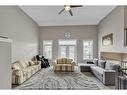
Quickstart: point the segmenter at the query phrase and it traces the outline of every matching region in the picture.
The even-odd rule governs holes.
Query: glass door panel
[[[62,58],[66,58],[67,56],[67,52],[66,54],[67,48],[66,46],[60,46],[60,57]]]
[[[69,58],[74,60],[72,61],[76,61],[76,40],[59,40],[59,57],[62,58]]]
[[[68,49],[69,57],[69,58],[75,60],[75,46],[69,46],[69,51]]]

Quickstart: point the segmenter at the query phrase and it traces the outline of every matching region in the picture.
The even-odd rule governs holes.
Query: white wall
[[[11,74],[12,76],[11,71],[11,63],[10,65],[11,59],[11,40],[7,39],[4,39],[0,38],[0,77],[1,75],[0,80],[0,89],[11,89]]]
[[[100,51],[109,52],[125,52],[123,53],[127,52],[127,47],[124,47],[124,7],[120,6],[118,7],[117,7],[108,15],[102,20],[98,26],[98,33],[99,31],[98,36],[98,48],[99,50],[97,51],[102,52]],[[102,37],[108,34],[111,34],[109,33],[113,33],[113,46],[102,46]]]
[[[64,33],[69,32],[71,33],[71,39],[76,39],[77,41],[77,61],[79,62],[83,62],[83,40],[93,40],[93,52],[94,50],[93,56],[96,57],[97,57],[98,48],[97,45],[97,27],[93,25],[94,26],[90,25],[92,26],[54,26],[40,27],[40,52],[42,55],[42,41],[45,40],[53,40],[53,59],[54,61],[57,57],[58,59],[58,40],[61,39],[65,39],[64,34]]]
[[[12,47],[12,62],[19,60],[25,59],[29,59],[31,58],[38,53],[38,36],[39,28],[35,22],[23,12],[18,8],[20,7],[14,6],[0,6],[0,35],[2,35],[8,37],[13,40]]]

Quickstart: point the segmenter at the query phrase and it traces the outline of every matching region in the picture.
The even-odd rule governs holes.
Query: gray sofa
[[[93,59],[92,63],[94,64],[80,64],[81,73],[82,72],[87,71],[88,73],[88,71],[92,72],[94,76],[98,78],[103,84],[108,85],[113,85],[113,86],[117,84],[117,77],[119,73],[120,65],[118,64],[113,63],[109,61],[94,59]]]

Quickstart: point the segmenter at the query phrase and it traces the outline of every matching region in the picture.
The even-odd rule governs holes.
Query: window
[[[84,39],[83,44],[83,59],[92,59],[93,57],[93,41],[85,41]]]
[[[76,60],[76,40],[59,40],[58,44],[59,42],[59,57],[62,58],[69,58],[74,60],[75,62]]]
[[[44,58],[52,59],[52,41],[50,40],[46,40],[48,41],[43,41],[43,55],[46,57]]]

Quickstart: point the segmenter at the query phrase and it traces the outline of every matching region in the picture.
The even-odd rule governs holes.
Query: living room
[[[102,61],[99,63],[106,63],[110,62],[114,64],[118,64],[121,68],[119,73],[122,73],[122,77],[125,77],[127,73],[126,74],[127,47],[126,49],[127,41],[126,32],[127,22],[126,18],[127,8],[123,6],[86,6],[80,5],[80,7],[72,8],[73,15],[65,10],[59,14],[62,9],[67,7],[62,5],[60,6],[0,6],[0,35],[1,47],[0,51],[2,51],[0,60],[6,64],[0,64],[1,71],[0,75],[3,76],[6,74],[8,76],[2,77],[0,89],[25,89],[29,90],[31,89],[36,90],[40,89],[44,90],[48,89],[52,90],[53,89],[57,90],[58,89],[86,90],[117,89],[127,89],[127,84],[122,82],[118,85],[119,80],[117,80],[118,76],[117,71],[113,70],[102,70],[106,73],[100,76],[104,79],[100,79],[96,72],[99,66],[99,64],[96,69],[92,61],[100,60]],[[44,63],[41,61],[35,62],[34,60],[32,63],[31,59],[35,59],[36,55],[43,55],[48,62],[51,67],[43,68]],[[20,69],[24,68],[24,64],[28,66],[33,64],[38,66],[31,68],[30,74],[24,73],[29,72],[30,69],[26,68],[26,70],[20,72]],[[64,63],[66,61],[65,63],[72,63],[74,65],[68,65],[64,64],[62,67],[57,65],[56,63]],[[22,74],[24,71],[23,77],[17,75]],[[4,42],[10,44],[2,44]],[[73,63],[69,59],[73,59]],[[5,49],[4,45],[7,47]],[[22,62],[20,64],[17,62]],[[19,64],[15,66],[14,64]],[[62,60],[58,60],[62,58]],[[101,60],[102,58],[104,62]],[[11,65],[8,63],[12,63]],[[15,72],[12,71],[15,70]],[[41,82],[38,81],[41,80]]]

